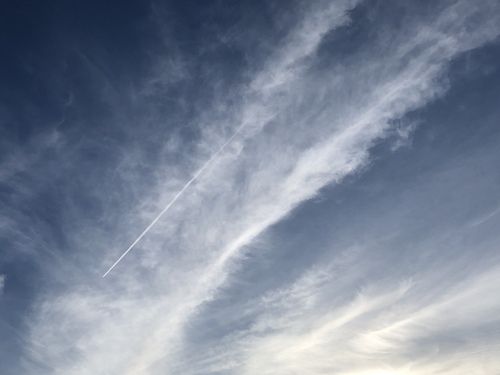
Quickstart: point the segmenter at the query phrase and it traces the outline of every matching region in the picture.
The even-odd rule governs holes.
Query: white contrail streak
[[[135,246],[161,218],[183,193],[196,179],[204,170],[224,149],[235,137],[242,129],[246,125],[245,121],[228,140],[219,148],[217,152],[213,154],[210,158],[194,175],[186,184],[173,198],[166,206],[158,215],[139,236],[128,248],[120,257],[107,271],[102,277],[104,278]]]

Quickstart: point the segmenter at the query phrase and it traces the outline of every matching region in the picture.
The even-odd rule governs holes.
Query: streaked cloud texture
[[[102,374],[148,375],[167,374],[351,375],[500,374],[500,273],[499,120],[500,71],[499,66],[500,4],[497,0],[383,1],[317,1],[193,2],[188,5],[177,2],[126,2],[37,5],[33,12],[12,8],[3,45],[11,59],[0,66],[5,89],[1,90],[0,230],[2,241],[0,265],[0,361],[5,374],[69,375]],[[105,278],[101,277],[167,206],[164,214]]]

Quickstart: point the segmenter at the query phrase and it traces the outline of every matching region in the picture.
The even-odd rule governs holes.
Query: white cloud
[[[0,295],[4,293],[3,292],[5,284],[5,280],[6,276],[0,274]]]
[[[25,359],[26,374],[44,373],[74,375],[109,373],[142,375],[171,372],[191,318],[202,311],[202,304],[214,299],[244,255],[245,250],[259,235],[291,213],[301,203],[313,197],[326,185],[337,183],[369,162],[369,148],[390,129],[390,121],[426,104],[445,91],[446,87],[440,80],[448,62],[463,51],[480,46],[498,35],[497,17],[487,13],[491,3],[478,8],[460,0],[450,9],[445,9],[428,23],[418,19],[389,43],[384,39],[356,55],[348,64],[319,72],[313,68],[317,51],[326,34],[346,24],[348,12],[355,2],[340,2],[323,9],[313,9],[290,35],[286,45],[278,49],[248,86],[241,90],[242,106],[228,109],[225,96],[215,100],[237,123],[203,121],[204,114],[199,115],[199,125],[204,137],[194,152],[177,166],[158,165],[156,187],[144,181],[139,168],[145,164],[142,154],[131,148],[126,150],[127,162],[117,170],[134,201],[141,201],[132,213],[121,215],[134,205],[126,200],[112,214],[118,230],[111,232],[97,225],[76,229],[71,238],[81,252],[61,270],[63,285],[43,296],[33,311]],[[233,358],[244,374],[332,373],[365,356],[366,352],[377,353],[392,348],[402,335],[414,335],[415,326],[428,322],[420,315],[456,302],[452,298],[430,307],[391,312],[397,324],[383,330],[388,323],[383,314],[405,299],[413,289],[412,283],[369,289],[350,296],[350,302],[330,308],[320,286],[314,302],[316,282],[323,279],[324,270],[317,274],[313,272],[287,292],[279,291],[286,297],[267,296],[278,306],[261,316],[255,326],[242,340],[244,350]],[[107,267],[128,247],[127,238],[139,233],[189,178],[190,173],[205,162],[210,150],[217,150],[231,131],[245,124],[242,133],[206,171],[129,256],[103,281],[96,262],[104,259]],[[485,20],[472,30],[464,31],[463,26],[476,16]],[[115,191],[101,192],[103,200]],[[207,118],[218,118],[207,109]]]
[[[437,294],[430,289],[430,284],[443,286],[442,275],[431,273],[421,280],[393,282],[374,280],[362,290],[355,290],[360,279],[369,276],[368,265],[360,255],[354,262],[337,262],[334,267],[328,266],[311,270],[289,287],[270,293],[262,299],[255,300],[246,308],[254,311],[253,325],[248,329],[237,331],[227,336],[212,348],[184,359],[191,364],[174,373],[198,374],[203,373],[284,374],[375,374],[381,373],[419,375],[424,374],[465,374],[469,372],[484,374],[500,365],[498,358],[494,354],[500,347],[495,334],[475,336],[473,332],[498,324],[499,305],[495,297],[500,281],[498,267],[474,269],[469,277],[458,283],[444,282],[445,290]],[[335,276],[334,268],[356,273],[356,277]],[[389,271],[386,276],[390,280],[394,277]]]

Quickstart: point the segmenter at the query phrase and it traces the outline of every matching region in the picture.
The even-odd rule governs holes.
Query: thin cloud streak
[[[0,297],[3,293],[5,284],[5,275],[1,275],[0,273]]]
[[[246,124],[244,122],[237,130],[217,151],[194,175],[178,193],[174,197],[153,221],[149,225],[120,257],[107,271],[103,276],[103,278],[125,257],[128,253],[149,231],[162,217],[184,192],[198,177],[210,164],[226,147],[240,132]]]

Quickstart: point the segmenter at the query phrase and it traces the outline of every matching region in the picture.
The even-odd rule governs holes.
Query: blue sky
[[[500,370],[500,250],[500,167],[500,66],[500,4],[496,0],[384,1],[107,1],[38,2],[23,0],[0,5],[0,122],[0,361],[3,374],[107,375],[208,374],[416,375],[497,374]]]

